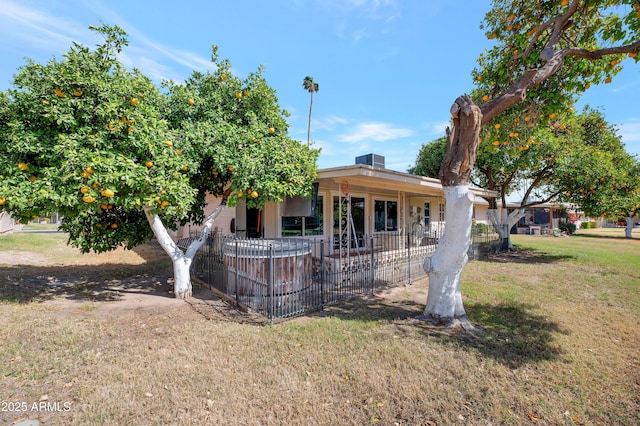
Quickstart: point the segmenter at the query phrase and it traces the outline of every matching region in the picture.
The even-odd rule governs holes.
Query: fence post
[[[269,243],[268,257],[268,261],[269,273],[267,279],[267,285],[268,301],[267,308],[268,318],[271,322],[273,320],[274,312],[274,290],[273,285],[274,277],[273,256],[273,245]]]
[[[239,255],[238,251],[239,249],[238,244],[238,240],[239,239],[235,238],[235,260],[234,264],[235,268],[235,272],[234,276],[235,278],[234,285],[234,289],[236,302],[238,302],[238,281],[239,259]]]
[[[407,267],[408,283],[410,286],[411,282],[411,234],[407,232]]]
[[[373,234],[370,238],[371,242],[371,246],[370,244],[371,250],[370,268],[371,284],[371,292],[372,296],[374,294],[375,286],[375,275],[374,254],[374,237]]]
[[[324,241],[322,238],[320,241],[320,282],[321,304],[321,309],[324,310],[325,303],[324,280],[325,276],[324,253]]]

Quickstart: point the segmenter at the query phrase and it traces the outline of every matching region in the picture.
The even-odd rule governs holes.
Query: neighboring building
[[[318,197],[314,200],[288,199],[279,204],[267,203],[262,210],[248,209],[241,199],[235,208],[226,208],[216,220],[214,227],[224,234],[233,232],[241,236],[271,238],[297,236],[322,237],[326,239],[335,238],[346,225],[340,226],[340,208],[345,209],[346,199],[350,200],[350,210],[351,223],[346,224],[358,237],[393,232],[439,236],[444,228],[445,201],[440,180],[384,169],[384,157],[370,154],[356,159],[357,164],[346,166],[319,170],[316,184]],[[488,223],[487,213],[488,203],[483,197],[496,197],[495,192],[476,188],[471,189],[476,196],[474,210],[475,223]],[[199,226],[188,225],[176,231],[174,238],[187,238],[199,230]],[[211,196],[205,213],[211,212],[220,202]],[[315,211],[312,205],[315,200]]]

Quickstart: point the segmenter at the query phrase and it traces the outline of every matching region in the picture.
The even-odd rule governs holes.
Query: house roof
[[[338,185],[343,184],[348,184],[351,191],[370,191],[374,189],[383,192],[402,192],[411,196],[443,196],[443,187],[438,179],[424,177],[363,164],[345,166],[318,170],[318,180],[321,185],[333,183]],[[497,196],[497,192],[471,187],[470,190],[478,197],[486,197],[491,198]]]

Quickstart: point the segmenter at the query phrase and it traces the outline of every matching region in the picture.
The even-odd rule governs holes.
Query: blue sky
[[[62,55],[74,40],[92,46],[100,41],[87,27],[92,24],[106,23],[120,25],[129,35],[129,45],[120,59],[128,66],[135,66],[158,83],[164,78],[180,81],[194,70],[204,71],[210,68],[210,45],[218,44],[220,56],[229,59],[237,75],[242,78],[262,64],[269,84],[276,89],[282,107],[290,112],[290,136],[306,142],[309,94],[302,89],[303,78],[309,74],[320,84],[320,90],[314,97],[311,139],[322,151],[318,166],[324,168],[353,164],[356,156],[373,153],[385,156],[387,168],[404,171],[413,164],[421,145],[443,135],[452,102],[460,95],[472,89],[471,71],[479,54],[491,45],[478,27],[491,2],[487,0],[302,0],[165,1],[121,0],[0,0],[0,90],[9,89],[13,75],[27,56],[41,63]],[[640,67],[626,59],[624,71],[610,84],[590,89],[580,103],[602,108],[609,122],[618,125],[628,151],[640,155],[640,110],[635,93],[640,93]]]

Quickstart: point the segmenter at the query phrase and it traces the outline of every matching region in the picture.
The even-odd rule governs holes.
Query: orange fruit
[[[58,88],[53,92],[59,97],[65,97],[65,95],[62,91],[62,90]]]
[[[170,141],[166,141],[165,144],[169,147],[173,146],[173,143]]]
[[[107,208],[108,210],[108,204],[104,203],[102,203],[101,206],[101,208],[106,210]]]
[[[146,167],[151,168],[153,166],[153,162],[149,160],[145,162]]]
[[[49,103],[49,101],[45,99],[44,99],[41,101],[43,105],[48,105]]]
[[[235,94],[236,99],[237,98],[238,99],[242,98],[242,93],[238,92]]]
[[[113,197],[114,195],[114,191],[110,189],[106,189],[106,190],[101,191],[101,195],[107,197]]]
[[[243,93],[243,96],[248,97],[249,95],[249,91],[245,90]]]
[[[23,171],[29,170],[27,169],[29,168],[28,165],[25,163],[24,163],[20,162],[22,163],[18,163],[18,168]]]
[[[6,203],[6,199],[4,197],[0,197],[0,205],[4,205]]]
[[[607,77],[605,80],[605,84],[608,84],[612,82],[612,77]]]
[[[630,52],[628,55],[629,58],[635,58],[637,56],[637,52]]]
[[[36,176],[33,175],[28,178],[31,182],[35,182],[37,180]]]
[[[85,170],[86,173],[88,174],[92,174],[94,173],[94,169],[90,168],[92,167],[87,167]]]
[[[498,146],[500,145],[500,141],[497,140],[491,143],[493,144],[491,145]]]
[[[133,106],[137,106],[139,104],[139,100],[136,98],[132,98],[130,102],[131,105]]]
[[[489,96],[488,95],[484,95],[482,98],[483,101],[486,102],[489,100]]]
[[[187,103],[190,105],[194,105],[195,102],[194,99],[190,98],[191,99],[188,99]]]
[[[73,94],[75,97],[79,97],[82,96],[83,92],[81,90],[77,90],[73,92]]]
[[[500,129],[501,125],[498,123],[494,125],[495,129]]]
[[[561,2],[561,6],[563,7],[568,5],[569,1],[570,0],[562,0]]]
[[[251,193],[251,197],[255,199],[255,197],[256,199],[259,195],[257,191],[252,191]]]
[[[239,197],[239,198],[243,196],[243,192],[238,192],[237,196]]]
[[[111,223],[111,227],[112,229],[116,229],[118,228],[118,224],[114,223],[112,225]]]
[[[272,134],[276,133],[275,132],[275,128],[274,127],[270,127],[269,129],[269,133]]]
[[[166,208],[169,204],[169,202],[165,200],[166,201],[162,201],[161,203],[161,207],[162,209]]]
[[[554,113],[550,113],[549,116],[550,119],[554,119],[556,116],[556,114]]]
[[[90,195],[86,195],[83,197],[83,201],[86,203],[93,203],[95,200],[95,198]]]
[[[89,192],[90,188],[87,186],[83,186],[80,190],[80,192],[83,194],[87,194],[85,193]]]

